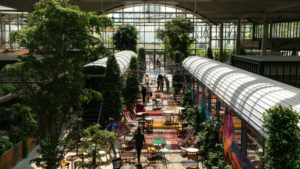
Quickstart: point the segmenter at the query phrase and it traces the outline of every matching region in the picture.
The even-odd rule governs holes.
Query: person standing
[[[142,86],[142,91],[141,89],[143,103],[145,105],[146,102],[145,97],[146,99],[146,94],[147,90],[145,86],[143,84]]]
[[[114,119],[110,117],[109,119],[109,123],[106,128],[106,130],[110,131],[111,132],[117,132],[117,129],[118,127],[116,123],[114,123]],[[112,149],[115,157],[116,157],[116,152],[114,146],[114,144],[112,140],[108,140],[108,141],[110,144],[109,153]]]
[[[164,85],[164,79],[162,75],[160,82],[160,90],[163,91]]]
[[[169,81],[167,77],[168,76],[165,76],[165,80],[166,84],[167,92],[169,92]]]
[[[141,128],[139,126],[137,129],[137,133],[134,135],[133,140],[135,140],[135,144],[137,153],[138,163],[140,163],[140,157],[141,151],[145,142],[145,140],[144,136],[141,132]]]
[[[157,91],[159,91],[160,87],[160,75],[159,73],[157,80]]]

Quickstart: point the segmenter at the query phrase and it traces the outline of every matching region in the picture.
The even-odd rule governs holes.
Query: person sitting
[[[143,104],[137,104],[136,107],[135,111],[136,109],[136,113],[141,112],[145,112],[145,108]]]

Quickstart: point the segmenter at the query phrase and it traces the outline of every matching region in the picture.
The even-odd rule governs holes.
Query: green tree
[[[194,30],[194,26],[192,22],[188,19],[184,18],[177,18],[172,20],[165,23],[165,30],[159,29],[156,31],[157,35],[157,38],[163,41],[165,45],[166,49],[170,54],[168,55],[173,56],[177,50],[181,53],[180,64],[183,59],[184,59],[189,56],[189,52],[188,50],[190,46],[193,42],[194,41],[190,36],[190,35]],[[175,60],[175,58],[173,57],[170,59]]]
[[[125,99],[127,108],[128,108],[131,110],[133,110],[134,106],[133,106],[136,102],[138,94],[139,94],[139,90],[138,85],[139,85],[138,76],[138,68],[137,61],[136,57],[132,56],[131,59],[129,67],[129,70],[127,74],[126,85],[125,87],[124,98]]]
[[[267,152],[265,157],[266,161],[266,168],[271,169],[300,169],[300,128],[298,125],[300,121],[300,115],[296,112],[289,108],[284,108],[281,106],[270,109],[266,110],[266,111],[263,115],[264,122],[263,125],[264,129],[263,131],[268,137],[266,140],[266,146]]]
[[[213,57],[213,53],[211,48],[210,46],[207,50],[207,53],[206,54],[208,58],[213,59],[215,59]]]
[[[117,50],[130,50],[136,52],[136,50],[138,34],[137,30],[135,26],[130,24],[123,24],[118,28],[116,33],[114,34],[113,39],[114,44]]]
[[[116,120],[121,120],[121,113],[122,109],[121,96],[122,86],[121,82],[120,69],[118,64],[114,55],[111,55],[108,57],[106,69],[103,82],[103,90],[102,90],[104,101],[103,100],[102,117],[102,122],[103,122],[107,121],[110,116]]]
[[[143,48],[139,48],[138,53],[138,59],[139,73],[140,77],[139,75],[139,80],[141,81],[146,70],[146,64],[145,49]]]
[[[89,43],[96,40],[92,34],[95,30],[99,34],[107,27],[112,26],[112,22],[108,17],[95,15],[94,13],[87,13],[82,11],[76,6],[69,5],[67,0],[42,0],[35,5],[35,10],[29,15],[28,24],[25,28],[15,34],[15,40],[28,49],[30,53],[28,57],[22,59],[26,66],[34,75],[26,80],[35,82],[24,86],[23,91],[27,91],[21,97],[24,101],[32,110],[36,114],[37,126],[36,136],[39,141],[40,146],[38,150],[40,156],[33,160],[37,166],[48,169],[53,169],[57,167],[60,159],[63,157],[66,144],[64,135],[70,117],[75,112],[70,108],[73,107],[79,110],[81,106],[83,97],[87,93],[84,89],[84,76],[81,71],[82,66],[90,60],[92,52],[90,52],[104,47],[100,39],[96,44]],[[75,48],[80,51],[80,56],[75,56],[72,54]],[[39,55],[42,59],[37,59],[32,55]]]

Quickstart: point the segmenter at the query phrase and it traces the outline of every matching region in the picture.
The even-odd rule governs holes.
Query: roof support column
[[[4,37],[5,33],[5,26],[4,21],[1,17],[0,19],[0,47],[4,47],[5,45],[5,35]]]
[[[211,49],[212,45],[212,25],[209,25],[209,46]]]
[[[267,50],[267,46],[268,30],[268,23],[266,18],[266,14],[264,14],[264,18],[263,29],[262,46],[262,47],[261,51],[262,50],[261,54],[264,55],[266,55]]]
[[[242,119],[241,122],[242,120],[242,124],[241,129],[242,127],[241,136],[241,154],[244,156],[248,155],[247,154],[247,126],[246,121]]]
[[[224,62],[225,60],[224,61],[223,50],[223,23],[221,23],[220,26],[220,31],[219,29],[220,33],[219,36],[220,34],[220,41],[219,46],[220,44],[219,48],[220,52],[219,50],[219,58],[220,62]]]
[[[241,30],[241,26],[240,19],[238,19],[237,22],[237,29],[236,44],[236,49],[235,54],[238,54],[236,55],[240,54],[240,41],[241,37],[240,39]]]

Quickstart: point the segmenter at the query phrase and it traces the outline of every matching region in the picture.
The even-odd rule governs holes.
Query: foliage
[[[114,44],[116,48],[116,49],[121,50],[130,50],[136,52],[136,50],[138,34],[137,30],[135,26],[130,24],[124,24],[119,27],[118,28],[116,33],[114,34],[113,39]]]
[[[183,87],[184,80],[181,70],[179,69],[180,70],[175,70],[175,73],[172,78],[173,79],[172,84],[172,85],[174,89],[174,93],[175,95],[180,93],[180,92]],[[176,64],[180,65],[181,63],[181,56],[180,52],[177,51],[175,54],[174,60]]]
[[[203,123],[202,124],[201,129],[199,133],[200,143],[199,149],[205,163],[205,165],[208,169],[217,168],[228,168],[228,169],[232,168],[226,161],[224,156],[223,147],[221,144],[218,144],[219,133],[220,125],[219,123],[213,115],[209,120]]]
[[[126,84],[125,88],[124,97],[126,104],[127,108],[128,108],[131,110],[133,110],[132,104],[135,104],[139,93],[139,87],[138,74],[137,72],[138,68],[137,61],[136,57],[132,56],[131,59],[129,67],[129,70],[127,74]]]
[[[187,121],[189,125],[191,125],[196,133],[200,132],[202,130],[203,126],[202,127],[203,117],[203,113],[201,112],[200,111],[197,105],[187,105],[186,107],[186,111],[184,112],[186,117],[186,121]]]
[[[213,59],[214,59],[211,47],[210,46],[207,50],[207,53],[206,54],[208,58]]]
[[[6,139],[2,138],[0,138],[0,157],[2,155],[13,146],[13,143]]]
[[[100,125],[98,124],[94,124],[85,129],[84,132],[87,139],[84,141],[83,141],[82,145],[85,149],[87,152],[87,157],[91,157],[92,159],[92,160],[87,162],[82,165],[86,166],[90,166],[87,168],[95,168],[100,165],[96,162],[97,156],[97,150],[99,147],[103,147],[108,144],[108,140],[114,141],[117,139],[117,135],[116,133],[105,130],[100,130]]]
[[[213,148],[207,154],[208,157],[205,161],[204,159],[205,166],[209,169],[232,169],[232,166],[226,162],[224,155],[224,149],[222,144],[215,144]]]
[[[103,82],[103,95],[104,101],[103,99],[102,118],[102,123],[100,124],[104,124],[104,122],[108,120],[109,117],[111,117],[118,121],[119,120],[121,119],[122,104],[121,101],[121,92],[122,88],[121,81],[120,70],[119,65],[118,65],[114,55],[112,55],[108,57],[106,69]]]
[[[183,93],[183,97],[181,101],[181,106],[184,107],[188,107],[193,106],[193,102],[191,96],[192,93],[191,90],[185,90]]]
[[[243,48],[241,48],[239,52],[240,55],[246,55],[247,54],[245,49]]]
[[[29,15],[28,24],[25,28],[15,34],[15,40],[28,49],[30,53],[28,57],[22,58],[26,69],[35,76],[28,76],[24,81],[28,82],[33,81],[21,89],[27,93],[21,96],[23,100],[32,110],[36,114],[37,124],[38,125],[36,134],[40,146],[38,150],[40,156],[33,160],[37,166],[49,169],[56,168],[60,159],[63,155],[66,142],[64,136],[67,124],[73,111],[69,108],[76,107],[79,111],[82,101],[82,95],[86,94],[84,87],[84,77],[81,71],[82,66],[87,63],[98,50],[103,49],[103,45],[102,40],[93,38],[93,31],[99,34],[106,28],[112,26],[111,20],[106,16],[100,16],[93,13],[87,13],[80,10],[75,6],[69,5],[67,0],[42,0],[35,5],[35,10]],[[74,49],[80,50],[79,56],[74,55]],[[38,55],[43,59],[38,59],[33,55]],[[23,70],[23,74],[28,72]]]
[[[194,26],[192,22],[188,19],[184,18],[177,18],[172,20],[165,23],[165,30],[159,29],[156,32],[157,34],[157,38],[163,41],[165,45],[168,52],[170,52],[170,56],[173,56],[174,56],[175,52],[178,51],[181,53],[180,63],[185,58],[189,56],[188,50],[190,46],[193,42],[194,41],[190,36],[190,35],[194,30]],[[172,60],[176,59],[173,57]]]
[[[23,152],[22,150],[23,154],[23,158],[26,158],[28,154],[28,145],[27,138],[23,138]]]
[[[266,168],[279,169],[300,169],[300,128],[298,125],[300,121],[300,115],[292,109],[280,106],[274,108],[268,109],[263,115],[264,122],[263,125],[264,129],[263,131],[268,137],[266,141],[266,146],[267,152],[265,157],[266,161]]]
[[[139,73],[140,77],[139,75],[139,80],[142,81],[143,76],[146,70],[146,64],[145,49],[143,48],[139,48],[138,53],[138,59]]]

